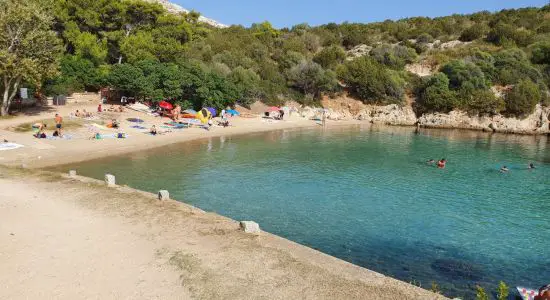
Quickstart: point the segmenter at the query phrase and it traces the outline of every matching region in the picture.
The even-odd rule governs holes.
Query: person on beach
[[[156,133],[158,133],[155,125],[154,124],[151,128],[149,133],[154,136],[158,134]]]
[[[102,139],[102,137],[100,133],[99,132],[95,132],[94,134],[90,139],[94,140],[98,140]]]
[[[444,158],[440,160],[437,163],[437,167],[440,169],[444,169],[446,166],[447,160]]]
[[[58,134],[61,134],[63,118],[58,114],[55,114],[55,119],[54,119],[56,124],[56,128],[58,132]]]
[[[101,102],[98,106],[97,111],[98,113],[102,113],[103,109],[102,110],[102,106]]]
[[[53,134],[53,137],[62,137],[61,131],[57,129],[56,129]]]
[[[82,117],[82,115],[80,111],[78,110],[76,110],[75,115],[75,117]]]
[[[540,288],[539,289],[538,293],[534,298],[534,300],[550,300],[550,284],[548,284]]]
[[[326,126],[326,117],[327,119],[326,114],[326,109],[323,109],[322,118],[322,125],[325,126]]]
[[[503,166],[500,168],[500,172],[502,173],[506,173],[510,171],[509,170],[507,166]]]

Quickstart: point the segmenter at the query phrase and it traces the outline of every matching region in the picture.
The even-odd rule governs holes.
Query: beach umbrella
[[[237,111],[235,110],[228,110],[225,112],[233,116],[237,116],[241,114]]]
[[[280,109],[279,107],[273,106],[271,107],[270,107],[265,111],[270,112],[279,111]]]
[[[197,114],[197,111],[196,111],[192,109],[187,109],[182,112],[185,114],[190,114],[194,115]]]
[[[162,101],[159,103],[159,107],[161,107],[161,108],[169,110],[173,109],[173,105],[170,103],[166,101]]]
[[[217,113],[216,109],[215,109],[211,107],[207,107],[207,110],[210,111],[212,117],[216,117]]]

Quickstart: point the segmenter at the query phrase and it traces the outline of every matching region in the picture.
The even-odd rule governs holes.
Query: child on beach
[[[157,135],[157,130],[155,125],[154,124],[151,128],[149,133],[154,136]]]

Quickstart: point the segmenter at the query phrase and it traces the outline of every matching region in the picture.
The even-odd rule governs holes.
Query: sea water
[[[243,136],[221,137],[174,145],[160,149],[62,167],[63,171],[75,167],[80,174],[102,179],[105,173],[115,174],[118,183],[153,192],[166,188],[173,198],[237,220],[253,220],[259,223],[262,229],[383,274],[427,288],[436,282],[445,295],[472,298],[477,284],[493,291],[501,280],[513,287],[517,285],[537,287],[550,282],[550,141],[543,136],[498,135],[472,131],[422,130],[365,126],[344,127],[270,132]],[[426,164],[427,159],[448,159],[445,170]],[[506,173],[498,172],[504,164],[511,170]],[[531,161],[537,167],[533,171],[527,168]]]

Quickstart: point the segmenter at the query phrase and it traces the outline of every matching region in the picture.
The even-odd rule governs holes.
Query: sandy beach
[[[319,126],[316,122],[297,117],[291,117],[284,121],[268,120],[260,118],[231,118],[232,127],[223,128],[215,126],[209,131],[200,128],[178,129],[162,128],[169,119],[150,116],[144,113],[128,110],[122,113],[102,113],[103,120],[82,121],[83,127],[66,129],[65,134],[75,137],[69,140],[47,140],[34,138],[31,132],[16,132],[12,129],[20,124],[40,121],[49,119],[53,120],[56,112],[64,116],[64,121],[69,121],[68,115],[77,109],[91,111],[95,111],[97,106],[93,105],[82,106],[78,105],[73,105],[64,107],[54,108],[34,114],[0,120],[0,138],[26,146],[17,150],[5,151],[0,151],[0,165],[19,166],[24,165],[28,168],[39,168],[82,161],[160,147],[170,144],[225,135],[242,134],[282,129],[288,129]],[[94,134],[84,125],[94,123],[99,123],[107,121],[113,117],[121,122],[121,130],[130,136],[126,139],[115,139],[93,140],[88,139]],[[153,124],[160,130],[170,130],[171,132],[162,135],[152,136],[145,133]],[[144,121],[141,125],[147,129],[136,129],[132,128],[136,123],[127,122],[128,118],[138,118]],[[120,131],[116,129],[103,129],[99,132],[106,134],[112,134]],[[340,124],[354,124],[358,121],[338,122]],[[48,128],[47,132],[50,136],[54,128]]]
[[[124,187],[108,188],[104,183],[84,177],[70,178],[60,174],[10,167],[1,167],[0,186],[0,265],[1,299],[371,299],[437,299],[442,297],[420,288],[373,272],[265,232],[258,235],[250,235],[240,231],[238,222],[212,213],[208,213],[176,201],[158,201],[154,195]],[[21,123],[52,118],[56,111],[50,111],[0,121],[0,137],[25,146],[18,149],[0,152],[0,164],[37,168],[138,151],[201,138],[312,126],[318,126],[315,122],[297,118],[282,122],[268,122],[261,119],[233,119],[234,128],[187,129],[159,136],[152,136],[129,129],[129,123],[123,121],[122,128],[131,136],[127,139],[90,140],[86,138],[67,140],[37,140],[29,133],[14,132],[11,128]],[[146,124],[162,125],[161,119],[130,111],[117,115],[119,120],[136,117],[144,119]],[[62,107],[58,112],[65,117],[74,107]],[[88,133],[84,127],[70,133],[81,135]]]

